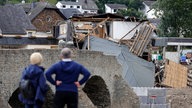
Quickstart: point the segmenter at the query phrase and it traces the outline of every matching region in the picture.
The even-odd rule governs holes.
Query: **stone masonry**
[[[60,22],[64,21],[64,20],[58,12],[57,11],[59,10],[53,9],[49,9],[45,8],[39,15],[32,20],[32,24],[37,28],[37,31],[44,32],[51,32],[49,31],[53,32],[52,29],[53,31],[53,26],[55,26]]]
[[[133,91],[127,84],[123,79],[121,75],[122,73],[122,68],[120,64],[119,64],[114,56],[110,56],[104,55],[100,52],[90,51],[80,51],[75,50],[73,56],[73,60],[74,60],[84,65],[91,73],[91,77],[86,84],[79,88],[79,108],[139,108],[139,102],[138,98]],[[44,60],[42,65],[47,69],[51,65],[59,60],[59,56],[60,50],[56,49],[42,50],[36,49],[38,50],[0,50],[0,87],[0,106],[3,105],[8,108],[9,104],[16,104],[17,96],[18,85],[22,71],[29,63],[29,56],[34,52],[39,52],[43,54]],[[54,94],[54,87],[51,87],[53,92]],[[15,99],[12,99],[13,95],[15,96]],[[17,108],[16,106],[11,108]]]

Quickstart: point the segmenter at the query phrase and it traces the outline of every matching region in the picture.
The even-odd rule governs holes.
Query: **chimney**
[[[77,0],[76,0],[76,2],[80,2]]]
[[[22,0],[21,4],[22,2],[24,5],[25,1],[26,0]]]

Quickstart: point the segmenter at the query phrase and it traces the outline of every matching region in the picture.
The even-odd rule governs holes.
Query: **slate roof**
[[[60,3],[67,5],[81,5],[82,7],[82,9],[87,10],[98,10],[98,8],[96,4],[93,0],[78,0],[78,2],[64,1],[60,1]]]
[[[149,21],[150,22],[157,27],[160,25],[161,19],[155,18],[156,19],[150,18],[148,19]]]
[[[105,4],[108,6],[112,9],[122,9],[127,8],[127,6],[123,4]]]
[[[47,2],[35,2],[31,3],[22,3],[16,4],[14,5],[21,6],[23,7],[25,12],[28,13],[38,6],[40,5],[46,5],[47,8],[56,8],[56,6],[52,5]],[[42,7],[43,7],[44,6],[42,6]]]
[[[58,40],[54,38],[53,39],[41,38],[30,39],[27,37],[23,37],[19,39],[17,39],[13,37],[4,37],[0,38],[0,45],[30,45],[28,44],[33,45],[57,45],[58,44]]]
[[[81,12],[77,9],[67,8],[69,9],[60,9],[61,13],[68,19],[74,16],[82,15],[81,14]]]
[[[22,7],[13,5],[8,5],[0,7],[0,28],[2,32],[2,34],[12,34],[14,35],[21,34],[19,35],[26,34],[26,30],[36,30],[36,29],[31,23],[29,19],[25,13]]]
[[[41,12],[45,9],[45,8],[58,10],[59,13],[59,9],[57,9],[57,7],[50,4],[46,2],[40,2],[37,4],[38,5],[31,9],[31,10],[28,14],[30,20],[32,20]]]
[[[154,38],[152,41],[152,45],[155,46],[167,46],[167,43],[170,42],[183,43],[192,43],[192,39],[191,38],[187,38],[173,37],[157,37],[159,38]]]
[[[157,1],[144,1],[144,5],[145,4],[150,7],[152,7],[152,5]]]
[[[20,3],[18,4],[14,4],[17,6],[22,6],[24,10],[26,13],[30,12],[30,11],[32,7],[33,6],[29,3]]]

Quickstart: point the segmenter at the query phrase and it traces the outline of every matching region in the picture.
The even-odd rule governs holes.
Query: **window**
[[[32,32],[28,32],[28,37],[32,37]]]
[[[114,9],[114,12],[117,12],[117,9]]]
[[[70,8],[73,8],[73,6],[70,6]]]
[[[80,8],[80,6],[77,6],[77,8]]]
[[[66,5],[63,5],[63,8],[66,8]]]
[[[47,22],[49,22],[53,19],[52,18],[51,16],[47,16],[46,19]]]
[[[87,12],[89,11],[84,11],[85,14],[89,13]]]

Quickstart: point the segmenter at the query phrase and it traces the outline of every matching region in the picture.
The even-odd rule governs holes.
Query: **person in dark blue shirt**
[[[64,108],[65,105],[67,105],[67,108],[77,108],[78,106],[78,87],[83,84],[88,80],[90,76],[90,72],[83,66],[80,64],[76,62],[71,60],[72,51],[68,48],[63,48],[60,55],[62,60],[52,65],[46,72],[46,77],[48,81],[56,87],[56,93],[54,99],[54,108]],[[79,82],[78,79],[80,74],[84,75],[83,76],[83,77]],[[55,78],[52,77],[53,74],[55,74]]]
[[[37,52],[36,52],[32,54],[31,53],[30,60],[30,65],[25,68],[22,74],[21,80],[24,79],[26,79],[28,76],[28,79],[30,79],[36,91],[36,93],[34,97],[35,98],[32,98],[28,99],[23,96],[22,93],[19,93],[19,97],[18,95],[20,101],[24,104],[25,104],[25,108],[42,108],[43,104],[45,100],[45,96],[48,89],[48,85],[46,84],[46,80],[44,76],[44,68],[41,66],[40,65],[43,59],[41,54]]]

